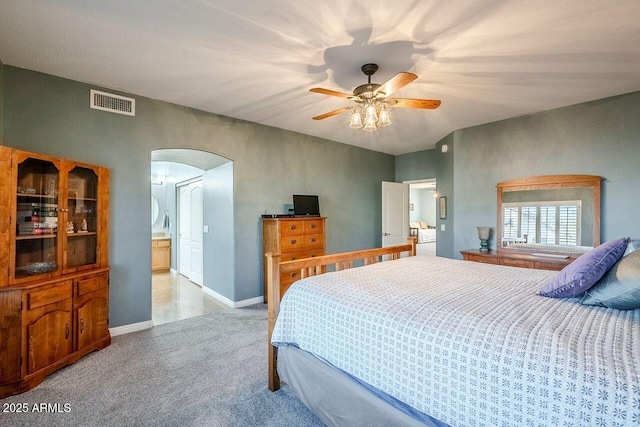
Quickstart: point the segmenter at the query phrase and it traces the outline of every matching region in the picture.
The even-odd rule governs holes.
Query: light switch
[[[445,224],[441,224],[441,231],[446,231],[446,228]]]
[[[204,233],[208,233],[209,232],[209,228],[208,225],[204,225],[203,230]]]

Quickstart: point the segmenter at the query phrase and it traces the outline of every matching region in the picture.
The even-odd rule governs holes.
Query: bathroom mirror
[[[600,244],[601,177],[589,175],[550,175],[523,178],[497,183],[497,249],[509,249],[547,251],[571,251],[575,249],[593,247]]]
[[[159,217],[159,203],[155,196],[151,195],[151,224],[153,225],[158,221]]]

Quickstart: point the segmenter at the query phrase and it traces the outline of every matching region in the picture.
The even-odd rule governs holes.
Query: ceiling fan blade
[[[348,98],[353,98],[353,95],[351,95],[327,89],[319,88],[313,88],[309,90],[312,92],[322,94],[339,97],[350,99]]]
[[[348,106],[350,107],[344,107],[340,109],[336,110],[320,115],[313,117],[313,120],[320,120],[336,115],[340,114],[344,112],[353,108],[354,107]]]
[[[414,80],[418,78],[418,76],[412,73],[404,72],[400,72],[390,79],[383,84],[374,91],[374,94],[383,93],[388,96],[410,83]]]
[[[414,99],[402,98],[391,98],[386,100],[389,107],[400,108],[408,108],[431,109],[435,109],[439,107],[442,101],[438,100]]]

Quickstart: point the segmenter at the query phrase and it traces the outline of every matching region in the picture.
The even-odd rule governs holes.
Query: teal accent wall
[[[440,218],[440,210],[439,197],[436,202],[436,236],[437,240],[436,249],[436,255],[441,257],[454,258],[454,228],[456,213],[455,207],[456,203],[454,195],[454,185],[455,181],[454,170],[454,157],[456,150],[454,138],[453,132],[436,144],[435,155],[437,156],[436,165],[436,180],[437,190],[440,197],[446,197],[446,219]],[[445,143],[448,149],[446,153],[442,153],[442,147]],[[443,225],[445,228],[444,232],[442,229]]]
[[[282,211],[283,204],[291,203],[292,194],[319,194],[321,212],[327,219],[327,251],[331,253],[379,246],[381,242],[381,181],[395,180],[395,160],[393,156],[301,134],[234,119],[125,93],[136,99],[136,116],[132,117],[89,109],[89,89],[99,87],[4,65],[4,145],[102,165],[111,169],[110,216],[110,257],[111,269],[110,308],[110,328],[149,320],[151,315],[150,234],[150,167],[152,150],[170,148],[201,149],[233,160],[233,192],[234,196],[233,231],[234,245],[233,286],[221,293],[233,302],[262,296],[261,213]]]
[[[234,195],[233,186],[234,170],[233,163],[230,162],[216,168],[208,170],[205,174],[203,182],[204,188],[204,224],[209,225],[209,232],[203,234],[203,242],[206,248],[203,270],[204,274],[204,285],[221,295],[232,300],[235,294],[235,264],[234,213]]]
[[[436,177],[437,165],[438,157],[435,149],[430,149],[412,153],[399,155],[395,157],[395,166],[396,176],[395,181],[400,182],[424,179],[431,179]]]
[[[476,225],[491,225],[496,228],[496,183],[526,176],[558,174],[587,174],[603,176],[601,241],[627,236],[640,237],[640,221],[636,220],[640,208],[640,199],[637,195],[640,184],[640,92],[627,94],[460,130],[453,133],[453,152],[454,228],[453,257],[460,258],[459,250],[479,247]],[[492,234],[491,246],[495,248],[496,240]],[[437,175],[438,186],[442,179]]]

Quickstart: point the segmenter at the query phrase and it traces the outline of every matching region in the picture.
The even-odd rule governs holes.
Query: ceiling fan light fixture
[[[369,122],[371,121],[375,123],[378,119],[377,115],[377,111],[375,105],[371,104],[369,104],[366,108],[365,122]]]
[[[380,108],[378,123],[378,126],[382,127],[389,126],[391,123],[390,119],[390,115],[387,109],[386,103],[381,103]]]
[[[350,128],[357,129],[361,128],[366,131],[374,131],[381,127],[391,126],[390,114],[387,107],[430,109],[438,108],[441,102],[437,100],[398,98],[387,98],[419,77],[415,74],[407,72],[400,72],[383,84],[371,83],[371,76],[379,69],[376,64],[370,63],[362,65],[361,70],[368,77],[368,82],[355,88],[352,94],[321,88],[311,88],[310,92],[348,99],[355,101],[356,107],[348,106],[313,117],[313,120],[322,120],[353,109],[349,124]]]
[[[355,108],[350,121],[349,127],[353,129],[358,129],[363,127],[362,118],[361,107],[359,106]]]
[[[363,128],[364,131],[372,132],[377,130],[377,128],[374,122],[367,122]]]

